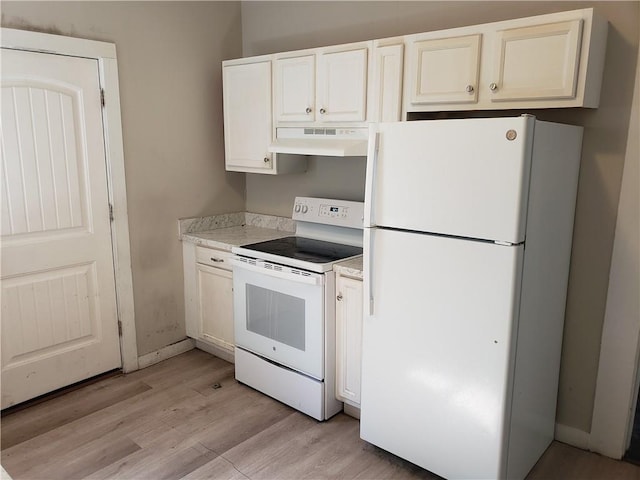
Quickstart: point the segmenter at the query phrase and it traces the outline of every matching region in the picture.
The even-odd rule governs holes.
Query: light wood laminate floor
[[[14,479],[77,479],[322,479],[327,478],[356,479],[433,479],[438,477],[359,439],[357,420],[340,413],[327,422],[318,422],[235,381],[233,375],[233,365],[199,350],[194,350],[140,371],[108,378],[4,416],[1,423],[1,464]],[[588,480],[593,479],[640,479],[640,467],[606,458],[554,442],[531,472],[528,479]]]

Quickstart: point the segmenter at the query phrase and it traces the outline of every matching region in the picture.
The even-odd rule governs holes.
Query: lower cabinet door
[[[361,350],[363,311],[362,307],[363,295],[362,280],[338,275],[336,281],[336,367],[337,371],[336,380],[336,395],[338,399],[355,406],[360,406],[361,359]]]
[[[197,275],[197,287],[201,340],[214,344],[231,352],[234,350],[233,298],[233,289],[232,272],[226,270],[196,263]]]

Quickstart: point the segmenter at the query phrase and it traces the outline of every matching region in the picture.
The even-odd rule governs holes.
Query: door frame
[[[111,43],[15,29],[1,28],[1,47],[10,49],[88,58],[97,60],[100,85],[104,93],[104,102],[102,113],[108,193],[113,213],[113,219],[111,223],[111,236],[116,294],[117,317],[121,327],[120,344],[122,368],[125,373],[139,369],[136,338],[134,306],[125,177],[123,142],[116,51],[115,44]]]
[[[626,150],[611,263],[605,315],[604,319],[591,429],[588,439],[588,449],[613,458],[622,458],[629,447],[632,433],[640,380],[640,325],[638,321],[638,296],[639,281],[637,268],[639,263],[638,244],[638,179],[640,146],[637,136],[640,114],[640,51],[636,68],[635,86],[629,125]]]

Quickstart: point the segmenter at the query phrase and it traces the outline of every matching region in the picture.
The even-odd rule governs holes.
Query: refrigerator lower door
[[[517,325],[523,246],[501,246],[492,243],[392,230],[371,229],[365,247],[372,314],[365,317],[363,332],[361,435],[363,439],[446,478],[499,478],[505,475],[514,348]]]

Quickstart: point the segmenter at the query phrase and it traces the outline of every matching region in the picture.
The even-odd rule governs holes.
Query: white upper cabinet
[[[584,9],[413,35],[405,37],[407,49],[405,71],[406,78],[403,94],[403,113],[427,111],[515,109],[542,108],[583,107],[594,108],[598,106],[606,46],[608,23],[595,15],[593,9]]]
[[[316,103],[318,110],[316,118],[322,122],[361,122],[366,120],[367,80],[367,63],[368,51],[365,47],[354,50],[322,53],[318,56],[318,86],[316,94]]]
[[[266,173],[273,170],[271,154],[267,151],[272,138],[271,77],[271,61],[260,61],[251,63],[223,65],[223,98],[224,120],[225,158],[226,169],[234,171],[258,171]]]
[[[372,78],[369,84],[369,97],[371,101],[369,120],[375,122],[392,122],[401,120],[403,65],[404,44],[375,45],[373,52]]]
[[[476,103],[479,74],[481,34],[466,36],[420,40],[410,43],[410,63],[412,70],[410,74],[409,91],[410,101],[412,105],[449,103]]]
[[[576,95],[577,76],[579,63],[583,20],[577,19],[570,21],[501,30],[496,32],[494,47],[493,82],[490,83],[491,101],[573,99]]]
[[[298,158],[282,157],[268,151],[273,137],[272,79],[272,62],[270,57],[257,57],[250,59],[223,61],[223,98],[225,154],[225,168],[229,171],[268,174],[296,173],[305,171],[307,166],[306,160]]]
[[[315,54],[289,58],[281,58],[274,61],[274,98],[275,118],[277,122],[311,122],[315,120]]]
[[[296,156],[270,153],[273,138],[299,134],[298,128],[306,135],[347,135],[353,127],[365,127],[364,122],[389,122],[405,120],[410,113],[419,112],[482,110],[522,110],[546,108],[598,107],[604,66],[608,23],[590,8],[425,33],[233,60],[223,61],[225,164],[227,170],[251,173],[277,174],[306,171],[306,161]]]
[[[365,122],[367,113],[368,45],[356,44],[337,47],[316,49],[312,51],[292,52],[275,55],[274,63],[273,86],[274,117],[276,124],[318,124],[333,122]]]

